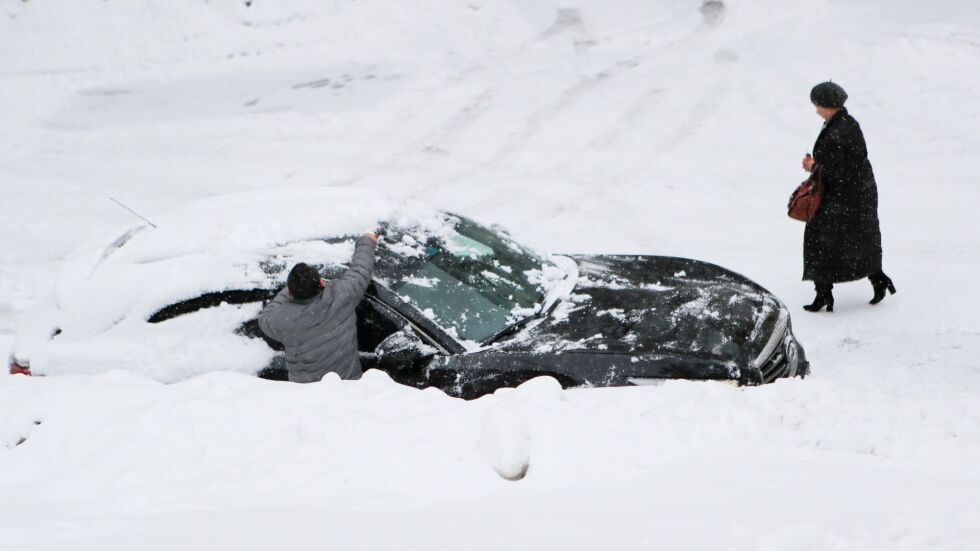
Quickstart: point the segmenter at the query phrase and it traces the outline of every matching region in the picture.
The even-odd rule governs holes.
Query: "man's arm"
[[[375,251],[377,240],[377,236],[373,234],[364,234],[357,240],[349,269],[335,280],[334,289],[338,292],[348,295],[353,302],[358,302],[370,283],[375,263]]]
[[[289,300],[288,293],[288,288],[283,288],[263,309],[259,315],[258,322],[260,328],[266,336],[277,341],[281,341],[281,306]]]

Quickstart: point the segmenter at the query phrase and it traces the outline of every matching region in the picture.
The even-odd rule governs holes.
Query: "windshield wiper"
[[[537,313],[522,319],[505,327],[490,337],[481,343],[484,345],[490,345],[506,337],[516,333],[522,328],[535,319],[545,318],[555,311],[558,305],[563,300],[559,294],[546,309],[543,309]],[[544,303],[547,304],[549,296],[544,297]],[[566,273],[565,280],[569,277]],[[553,293],[557,288],[552,290]]]
[[[481,343],[484,345],[490,345],[506,337],[516,333],[533,320],[545,317],[546,313],[544,312],[541,312],[524,318],[505,327]]]
[[[539,319],[545,318],[551,314],[556,308],[558,304],[562,300],[555,300],[548,308],[537,313],[517,321],[505,327],[481,343],[487,345],[492,344],[506,337],[514,334],[532,321]]]

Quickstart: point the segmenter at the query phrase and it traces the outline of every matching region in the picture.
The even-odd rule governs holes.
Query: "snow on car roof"
[[[145,225],[132,228],[113,243],[70,261],[61,272],[56,299],[65,324],[74,326],[76,334],[95,334],[131,316],[144,320],[161,307],[208,292],[235,289],[269,288],[281,284],[284,273],[271,276],[262,269],[261,262],[274,257],[285,271],[297,262],[345,265],[353,252],[353,237],[375,229],[381,220],[396,226],[421,226],[436,230],[447,223],[442,213],[418,203],[395,202],[368,190],[348,188],[295,188],[215,197],[196,202],[153,220],[156,228]],[[323,240],[347,236],[351,239],[336,242]]]
[[[374,230],[380,220],[387,220],[393,216],[406,217],[406,212],[397,214],[399,204],[366,190],[350,188],[300,188],[294,189],[257,192],[215,197],[196,202],[154,221],[158,229],[149,228],[130,240],[117,256],[130,262],[142,262],[207,251],[262,251],[282,244],[315,238],[358,235]],[[436,212],[419,205],[413,205],[414,209],[400,209],[415,212],[418,219]]]

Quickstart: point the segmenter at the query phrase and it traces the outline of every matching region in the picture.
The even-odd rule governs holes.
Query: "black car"
[[[656,383],[665,379],[727,380],[748,385],[767,383],[781,377],[804,376],[809,368],[802,348],[792,335],[787,311],[769,292],[744,277],[711,264],[683,258],[628,255],[574,255],[565,257],[575,264],[570,289],[551,301],[520,273],[540,267],[543,260],[507,238],[463,217],[455,216],[457,233],[492,250],[492,254],[470,257],[449,254],[439,238],[427,239],[425,255],[408,257],[392,253],[384,243],[393,239],[399,243],[398,234],[382,239],[376,277],[358,310],[360,347],[363,367],[383,369],[399,382],[418,387],[437,386],[452,395],[472,398],[543,375],[557,379],[564,387],[619,386]],[[516,305],[532,311],[537,303],[548,307],[513,320],[506,313]],[[265,369],[260,376],[285,380],[282,364]],[[265,339],[255,322],[250,322],[243,332]],[[325,278],[336,274],[336,270],[324,270]],[[445,324],[442,320],[469,320]],[[270,346],[282,346],[268,339]]]
[[[772,294],[745,277],[708,263],[682,258],[633,255],[554,255],[544,258],[517,243],[504,232],[488,228],[464,217],[435,211],[439,224],[425,226],[389,220],[379,246],[375,277],[358,309],[358,342],[364,369],[383,369],[396,381],[419,388],[435,386],[454,396],[472,398],[546,374],[567,387],[599,387],[651,384],[670,379],[729,381],[745,386],[768,383],[782,377],[805,376],[809,368],[802,348],[794,338],[787,310]],[[131,309],[129,338],[214,308],[235,309],[235,335],[281,350],[281,345],[262,334],[256,320],[260,304],[270,299],[284,284],[285,275],[297,258],[281,252],[293,244],[285,242],[254,257],[261,272],[245,267],[241,282],[218,290],[209,290],[150,309]],[[11,372],[60,373],[76,368],[61,368],[58,359],[70,354],[76,366],[85,349],[77,344],[100,336],[62,328],[63,308],[51,309],[23,331],[29,335],[16,341]],[[252,372],[269,379],[285,379],[283,354],[270,352]],[[356,234],[312,236],[302,242],[323,247],[350,247]],[[104,266],[138,232],[132,231],[105,250],[92,273],[114,269]],[[332,260],[319,266],[325,278],[335,277],[345,266]],[[61,339],[74,344],[59,353],[51,352]],[[148,253],[134,256],[130,264],[145,264]],[[189,329],[184,337],[189,342],[201,337]]]

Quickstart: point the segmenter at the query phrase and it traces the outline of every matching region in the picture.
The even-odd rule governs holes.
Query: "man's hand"
[[[815,162],[811,155],[807,154],[802,161],[802,168],[808,172],[812,172]]]

